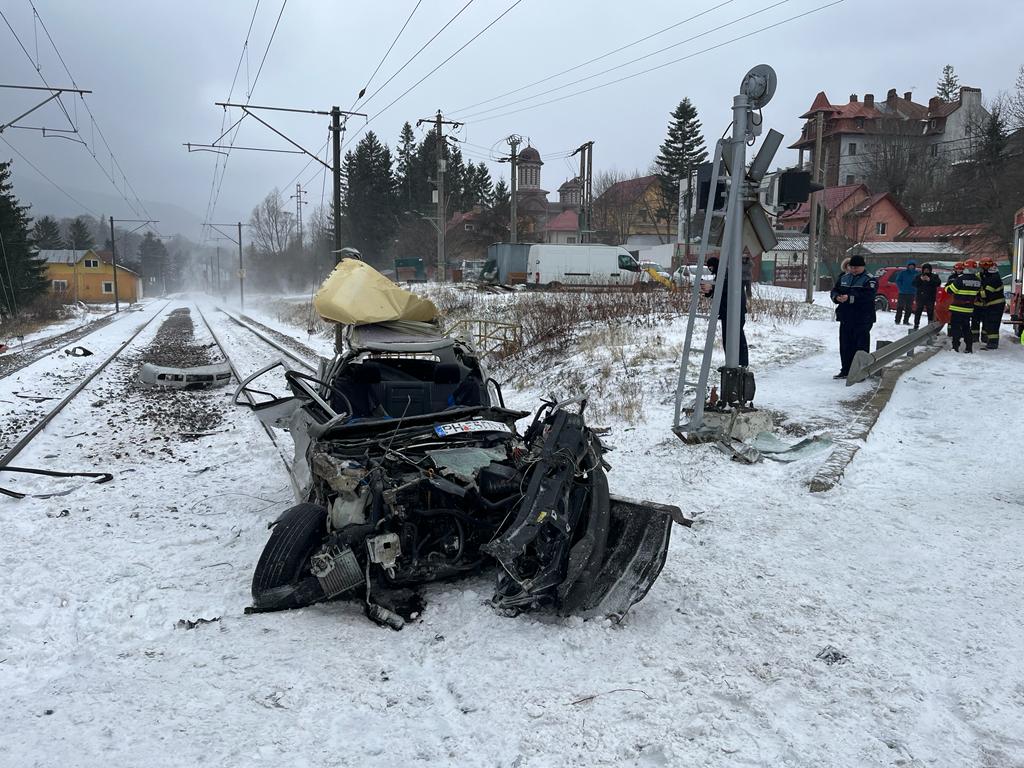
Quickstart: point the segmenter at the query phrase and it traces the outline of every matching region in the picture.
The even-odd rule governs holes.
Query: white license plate
[[[435,431],[437,435],[442,437],[457,434],[480,432],[500,432],[511,433],[511,428],[504,423],[490,420],[471,420],[435,426]]]

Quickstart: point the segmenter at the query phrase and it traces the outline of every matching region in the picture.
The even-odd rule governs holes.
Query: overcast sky
[[[575,173],[565,151],[593,139],[595,170],[647,171],[664,137],[669,114],[683,96],[696,104],[709,145],[727,127],[732,96],[749,65],[768,62],[779,74],[778,92],[764,112],[765,122],[795,141],[802,114],[820,89],[842,104],[853,94],[914,91],[915,101],[927,102],[946,62],[955,65],[962,84],[982,87],[985,99],[1011,86],[1024,54],[1018,53],[1024,6],[1019,0],[976,0],[968,5],[947,0],[848,0],[706,53],[702,50],[825,5],[831,0],[635,0],[631,2],[568,0],[520,0],[507,14],[393,106],[388,105],[512,5],[515,0],[475,0],[411,64],[378,93],[355,108],[374,117],[367,127],[393,147],[403,122],[431,116],[438,108],[467,124],[456,132],[469,159],[488,159],[506,148],[502,139],[513,132],[529,138],[545,159],[541,184],[550,191]],[[128,179],[143,200],[172,203],[203,217],[210,201],[216,154],[185,152],[184,141],[210,143],[220,132],[223,111],[213,103],[227,99],[256,1],[221,0],[217,2],[34,0],[36,8],[79,87],[94,91],[86,99]],[[417,1],[288,0],[258,81],[247,96],[282,6],[281,0],[260,0],[232,99],[255,104],[311,109],[350,108]],[[42,85],[34,61],[50,85],[71,85],[28,0],[0,0],[0,7],[30,54],[21,50],[6,24],[0,23],[0,80],[9,84]],[[290,196],[305,157],[237,151],[231,154],[213,218],[229,222],[245,215],[275,185]],[[117,194],[82,145],[10,128],[2,136],[62,187],[86,193]],[[424,0],[368,88],[369,97],[465,4],[467,0]],[[310,151],[320,149],[327,137],[325,117],[260,113]],[[705,11],[702,16],[588,66],[473,109],[469,107],[582,63]],[[84,109],[66,96],[69,113],[110,174],[110,160]],[[236,145],[289,148],[281,139],[250,119],[238,133]],[[0,125],[31,106],[36,94],[0,90]],[[18,124],[68,129],[65,117],[53,103]],[[532,109],[526,108],[686,56],[655,71]],[[308,183],[310,207],[321,202],[322,176],[314,163],[298,179]],[[672,45],[671,49],[567,88],[535,95]],[[15,180],[39,176],[1,142],[0,157],[16,160]],[[365,120],[352,117],[347,135],[352,139]],[[493,176],[507,175],[507,166],[491,163]],[[776,158],[785,164],[796,159],[788,151]],[[483,109],[510,106],[473,117]]]

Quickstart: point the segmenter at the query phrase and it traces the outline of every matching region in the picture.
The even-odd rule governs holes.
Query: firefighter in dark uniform
[[[973,336],[971,330],[972,316],[975,310],[975,304],[981,288],[981,281],[976,272],[968,271],[965,263],[965,270],[954,273],[946,286],[946,290],[952,297],[949,309],[951,314],[950,326],[953,351],[959,352],[960,341],[964,340],[966,353],[973,353]]]
[[[870,351],[870,332],[875,320],[875,311],[874,302],[877,289],[877,280],[865,271],[865,262],[863,256],[855,255],[850,258],[847,272],[839,276],[830,293],[831,300],[837,305],[836,314],[840,324],[840,345],[841,371],[832,378],[841,379],[849,374],[850,366],[857,351]]]
[[[1001,322],[1005,306],[1005,291],[1002,278],[992,258],[984,258],[980,260],[981,274],[981,285],[979,300],[982,310],[982,339],[985,343],[984,349],[998,349]]]
[[[984,309],[980,302],[980,296],[975,302],[975,308],[971,316],[970,325],[971,336],[974,344],[979,343],[981,338],[981,326],[984,313]],[[977,277],[980,282],[981,278],[981,272],[975,259],[968,259],[964,262],[965,266],[965,272]]]

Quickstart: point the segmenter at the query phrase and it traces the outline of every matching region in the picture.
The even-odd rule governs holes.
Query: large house
[[[594,200],[594,225],[603,241],[618,245],[647,247],[670,243],[676,240],[677,226],[676,219],[666,218],[666,207],[659,177],[655,174],[620,181],[609,186]]]
[[[851,94],[847,104],[832,104],[824,91],[818,93],[809,109],[800,117],[806,121],[799,138],[790,148],[799,150],[800,167],[811,168],[815,163],[818,123],[820,118],[822,162],[825,186],[849,186],[864,182],[870,177],[873,168],[895,150],[903,147],[916,148],[939,160],[950,164],[973,152],[979,138],[978,128],[989,113],[981,106],[981,89],[962,86],[957,100],[948,102],[934,96],[927,105],[914,102],[909,91],[899,96],[894,88],[889,91],[884,101],[876,101],[873,94],[865,94],[862,101],[857,94]]]
[[[46,260],[47,278],[50,284],[49,293],[63,297],[70,301],[78,301],[94,303],[113,302],[115,298],[114,285],[114,269],[110,251],[82,250],[40,250],[39,255]],[[143,297],[141,277],[133,271],[118,264],[116,271],[117,275],[117,299],[130,304],[139,301]]]

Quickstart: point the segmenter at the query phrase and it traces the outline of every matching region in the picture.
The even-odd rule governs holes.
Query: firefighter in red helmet
[[[950,308],[950,330],[952,338],[952,349],[958,353],[961,339],[965,342],[965,350],[968,354],[973,352],[973,336],[971,332],[971,321],[975,308],[975,303],[981,288],[981,281],[976,272],[969,271],[966,262],[961,270],[956,269],[962,265],[958,263],[954,269],[954,274],[947,283],[946,290],[952,297]]]
[[[981,287],[979,295],[979,302],[982,313],[982,339],[985,343],[982,349],[998,349],[1000,325],[1005,306],[1005,291],[1002,278],[992,258],[982,258],[979,264],[981,271]]]
[[[981,305],[980,290],[979,295],[975,302],[975,308],[971,315],[970,322],[970,328],[972,340],[975,344],[979,343],[981,336],[981,326],[985,308]],[[965,271],[978,277],[979,281],[981,280],[981,272],[977,260],[971,258],[964,261]]]

